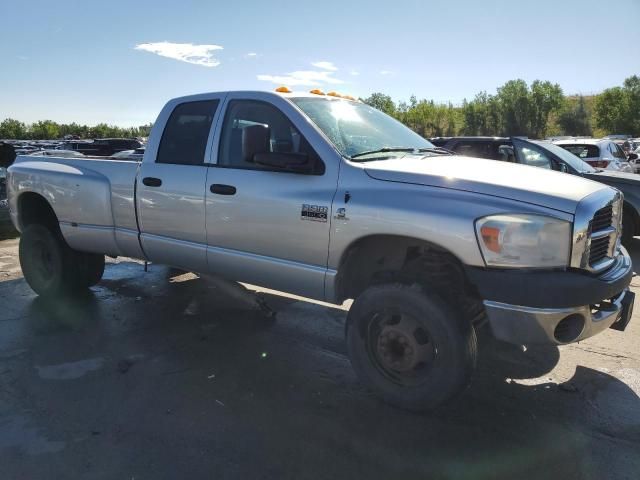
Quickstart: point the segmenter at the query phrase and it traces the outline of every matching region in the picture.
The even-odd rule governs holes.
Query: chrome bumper
[[[517,344],[552,344],[559,345],[576,342],[588,338],[605,330],[621,318],[626,296],[628,301],[634,299],[626,285],[611,298],[596,298],[588,305],[560,308],[537,308],[491,301],[484,301],[485,308],[494,336],[498,339]],[[614,281],[629,272],[632,266],[629,256],[625,252],[616,259],[615,266],[599,277],[604,284]]]

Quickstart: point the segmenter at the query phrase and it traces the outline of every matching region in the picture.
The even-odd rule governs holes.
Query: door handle
[[[143,184],[150,187],[158,187],[162,185],[162,180],[158,178],[152,177],[144,177],[142,181]]]
[[[210,189],[211,193],[222,195],[234,195],[236,192],[236,187],[230,185],[218,184],[211,184]]]

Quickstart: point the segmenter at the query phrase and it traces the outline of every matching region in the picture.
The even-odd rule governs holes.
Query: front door
[[[230,95],[226,103],[226,112],[220,129],[217,156],[209,171],[206,192],[208,259],[210,271],[235,279],[316,298],[324,299],[324,278],[326,274],[331,216],[331,203],[337,187],[338,166],[334,163],[324,162],[288,116],[278,107],[268,101]],[[287,168],[288,162],[296,167]]]

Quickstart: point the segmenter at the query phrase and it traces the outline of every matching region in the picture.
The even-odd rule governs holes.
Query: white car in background
[[[613,141],[609,139],[593,139],[577,138],[575,139],[558,140],[553,142],[555,144],[574,154],[597,169],[611,170],[632,173],[636,173],[635,161],[628,161],[622,149]]]

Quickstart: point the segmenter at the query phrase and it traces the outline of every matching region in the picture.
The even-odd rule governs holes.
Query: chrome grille
[[[591,245],[589,257],[589,263],[592,267],[602,260],[607,257],[609,246],[610,240],[608,236],[592,240]]]
[[[613,219],[613,205],[607,205],[596,212],[591,223],[590,234],[591,238],[591,242],[589,254],[589,264],[592,268],[608,256],[611,238],[611,234],[616,232],[612,231]]]
[[[609,205],[597,211],[594,216],[591,225],[591,231],[594,232],[600,231],[612,226],[613,220],[613,205]]]
[[[623,198],[621,192],[610,189],[605,189],[594,193],[583,199],[578,205],[576,209],[574,224],[571,266],[583,269],[593,273],[601,274],[613,265],[618,254],[619,238],[621,227],[622,206]]]

